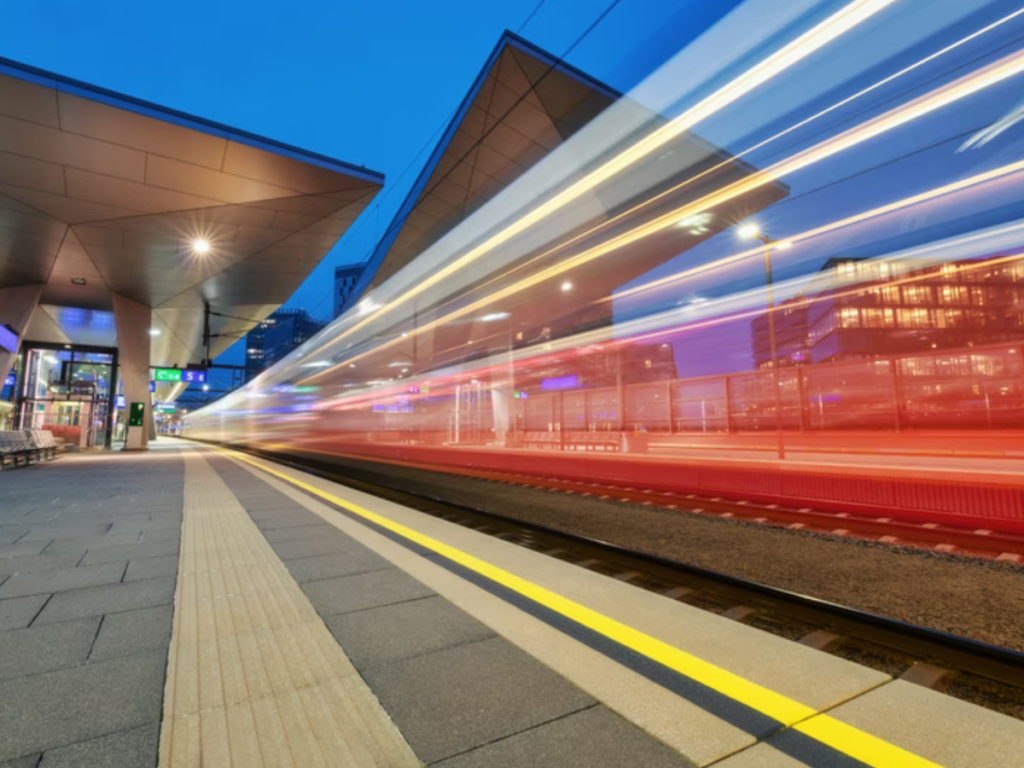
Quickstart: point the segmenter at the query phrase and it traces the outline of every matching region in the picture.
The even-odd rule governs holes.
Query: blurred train
[[[1024,531],[1024,220],[1012,202],[1024,194],[1024,161],[1009,147],[971,138],[979,125],[1000,124],[1024,60],[1016,40],[1024,16],[1002,3],[898,3],[812,3],[757,39],[730,37],[730,16],[626,98],[512,35],[502,39],[371,259],[371,275],[356,302],[329,326],[243,388],[188,416],[184,436],[285,454],[401,463],[453,472],[468,469],[556,478],[1011,531]],[[475,130],[501,87],[510,107],[493,119],[511,132]],[[483,183],[478,173],[485,149],[494,152]],[[717,69],[702,57],[717,44]]]

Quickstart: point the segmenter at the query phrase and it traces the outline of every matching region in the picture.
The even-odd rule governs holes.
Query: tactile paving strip
[[[182,538],[159,758],[161,768],[204,766],[259,768],[345,765],[396,768],[420,765],[417,759],[285,567],[224,482],[197,452],[186,456],[185,494]]]

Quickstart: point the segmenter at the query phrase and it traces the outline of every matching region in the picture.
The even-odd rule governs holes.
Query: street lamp
[[[749,222],[739,226],[737,233],[740,238],[749,240],[754,239],[760,240],[764,246],[765,273],[767,296],[770,356],[773,373],[773,382],[777,428],[777,450],[779,459],[785,459],[785,450],[782,417],[782,403],[779,359],[777,353],[772,272],[772,251],[777,250],[785,250],[792,247],[792,242],[787,240],[776,240],[763,233],[757,223]]]

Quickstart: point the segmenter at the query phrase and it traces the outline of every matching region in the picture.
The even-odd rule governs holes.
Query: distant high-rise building
[[[332,318],[337,318],[340,314],[343,307],[355,288],[366,266],[364,263],[350,266],[340,266],[335,268],[334,278],[333,309]]]
[[[321,330],[325,324],[313,318],[303,309],[279,309],[251,330],[246,337],[246,379],[250,380]]]

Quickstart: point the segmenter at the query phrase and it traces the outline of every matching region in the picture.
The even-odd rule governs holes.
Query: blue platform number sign
[[[186,369],[182,371],[181,381],[191,383],[206,383],[206,370]]]
[[[16,374],[11,373],[6,376],[4,382],[4,386],[14,386],[16,383]]]
[[[144,426],[144,417],[145,407],[144,403],[138,402],[131,403],[129,418],[129,427],[140,427]]]

